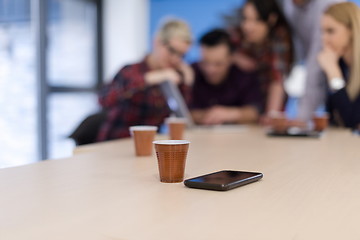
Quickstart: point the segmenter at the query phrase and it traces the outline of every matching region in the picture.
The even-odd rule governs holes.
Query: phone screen
[[[228,170],[226,171],[222,171],[206,175],[191,179],[190,181],[202,183],[205,183],[225,185],[247,179],[257,176],[262,175],[259,173],[250,172],[232,171]]]

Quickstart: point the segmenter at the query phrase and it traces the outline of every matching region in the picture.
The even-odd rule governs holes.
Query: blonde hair
[[[160,40],[166,43],[170,41],[170,39],[175,38],[180,39],[184,41],[189,44],[193,43],[192,42],[192,36],[191,31],[189,26],[185,21],[178,19],[166,19],[160,27],[156,35]]]
[[[353,56],[350,77],[347,84],[346,89],[351,100],[354,100],[360,93],[360,10],[357,5],[351,2],[345,2],[343,3],[335,4],[331,6],[326,10],[324,14],[328,15],[334,18],[335,20],[344,25],[351,31],[352,35],[351,43],[352,45]]]

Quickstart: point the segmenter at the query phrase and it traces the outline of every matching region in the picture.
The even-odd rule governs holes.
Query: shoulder
[[[250,84],[250,85],[258,83],[257,82],[257,73],[253,71],[251,72],[247,72],[242,70],[235,65],[233,64],[230,68],[230,77],[232,81],[235,81],[241,84],[241,85],[245,84],[244,85]]]
[[[189,65],[191,66],[191,68],[195,71],[193,72],[197,72],[200,71],[199,62],[195,62]]]
[[[320,1],[313,1],[315,5],[316,4],[317,4],[318,10],[319,11],[322,13],[329,7],[334,4],[340,3],[342,2],[346,2],[346,0],[324,0]]]
[[[196,80],[201,77],[203,76],[203,75],[202,71],[200,67],[200,63],[199,62],[195,62],[190,65],[194,72],[195,77],[195,81]]]
[[[281,26],[276,27],[273,32],[272,39],[273,43],[279,43],[290,42],[291,40],[291,34],[290,29],[283,25],[279,25]]]
[[[119,69],[118,71],[113,78],[113,82],[121,82],[130,80],[135,79],[142,79],[148,69],[144,61],[143,61],[132,64],[128,64]]]
[[[230,67],[230,71],[229,69],[230,75],[241,76],[250,76],[255,75],[255,72],[250,72],[244,71],[238,67],[234,64],[233,63]]]
[[[209,85],[206,80],[206,78],[202,70],[201,69],[199,61],[191,64],[191,68],[193,69],[194,74],[194,78],[193,89],[194,91],[200,89],[204,88],[208,86],[210,86]]]
[[[143,74],[148,70],[147,63],[146,65],[145,61],[135,63],[126,65],[119,70],[118,74],[125,75]]]
[[[142,68],[147,67],[147,65],[145,61],[146,60],[142,60],[142,61],[130,64],[128,64],[124,66],[120,69],[120,71],[135,70],[141,69]]]

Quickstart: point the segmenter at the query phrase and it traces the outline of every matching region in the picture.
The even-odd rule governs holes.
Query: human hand
[[[181,82],[181,76],[176,70],[169,68],[167,69],[162,70],[163,72],[163,80],[165,81],[169,81],[177,85],[178,84]]]
[[[249,57],[244,54],[240,53],[235,53],[234,57],[233,58],[234,63],[242,70],[248,72],[255,71],[257,68],[257,64],[255,60]]]
[[[183,75],[184,79],[184,83],[189,86],[192,86],[194,79],[194,74],[193,70],[187,63],[183,62],[182,62],[178,68],[178,69]]]
[[[226,107],[217,105],[213,107],[212,107],[205,113],[201,123],[207,125],[213,125],[222,124],[230,122],[236,122],[236,120],[240,118],[240,114],[241,114],[239,109]]]
[[[271,124],[271,118],[270,116],[265,114],[266,115],[262,115],[259,120],[259,123],[263,126],[270,126]]]
[[[334,71],[336,71],[336,75],[338,74],[339,68],[338,63],[339,57],[337,54],[330,46],[326,45],[325,45],[323,49],[319,53],[317,58],[320,65],[320,66],[323,70],[328,76],[330,78],[335,77],[333,76],[330,77],[330,75],[334,75]],[[335,76],[338,77],[340,76]]]
[[[148,85],[154,85],[159,84],[165,81],[169,81],[177,85],[178,84],[179,84],[181,80],[181,76],[180,75],[177,71],[171,68],[165,68],[167,69],[157,70],[151,71],[146,74],[145,75],[145,80]]]
[[[288,121],[290,127],[306,128],[307,125],[306,122],[298,119],[293,119]]]

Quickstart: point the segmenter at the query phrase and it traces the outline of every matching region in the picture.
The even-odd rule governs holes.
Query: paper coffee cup
[[[173,140],[180,140],[184,139],[184,133],[186,126],[187,120],[184,118],[179,118],[171,117],[165,119],[165,123],[167,124],[169,132],[170,139]]]
[[[151,156],[152,154],[152,141],[153,143],[158,128],[155,126],[133,126],[131,127],[130,128],[130,133],[134,140],[134,142],[135,152],[136,156]]]
[[[160,179],[161,182],[170,183],[182,182],[184,179],[185,166],[187,155],[188,150],[190,142],[185,140],[162,140],[160,141],[153,141],[154,144],[158,161],[158,164]]]

